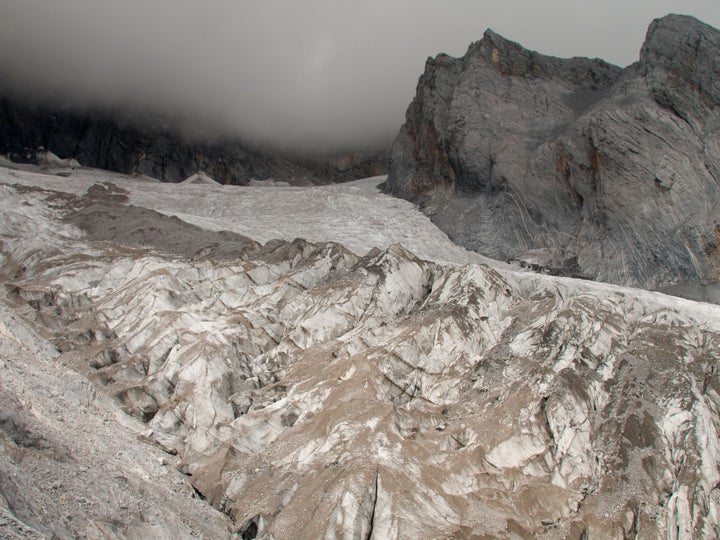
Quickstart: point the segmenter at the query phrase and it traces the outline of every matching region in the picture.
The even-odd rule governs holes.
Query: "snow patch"
[[[535,457],[545,452],[547,446],[543,441],[532,435],[516,435],[504,441],[491,450],[486,456],[486,460],[497,468],[519,468]]]

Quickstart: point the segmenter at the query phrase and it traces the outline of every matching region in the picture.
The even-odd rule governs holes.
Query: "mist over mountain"
[[[441,51],[458,56],[487,26],[521,41],[528,47],[560,56],[583,55],[625,65],[635,61],[647,21],[673,11],[691,11],[710,24],[720,25],[720,7],[715,0],[638,0],[630,10],[626,2],[614,1],[591,5],[564,0],[535,3],[513,0],[500,4],[487,0],[456,0],[446,3],[400,0],[391,3],[375,0],[354,4],[327,0],[247,2],[185,0],[179,3],[172,0],[108,2],[89,0],[4,0],[0,6],[0,90],[42,103],[130,111],[137,115],[155,114],[190,134],[229,135],[253,144],[293,152],[373,151],[387,148],[398,131],[426,57]]]
[[[291,152],[261,146],[237,137],[208,136],[201,131],[191,132],[168,123],[161,116],[126,110],[85,109],[79,106],[52,106],[47,103],[38,105],[19,98],[0,98],[0,152],[16,162],[39,163],[47,152],[61,159],[73,159],[80,165],[135,175],[144,175],[166,182],[180,182],[201,170],[219,183],[243,185],[253,180],[273,179],[300,184],[339,182],[386,173],[389,152],[383,149],[371,151]]]

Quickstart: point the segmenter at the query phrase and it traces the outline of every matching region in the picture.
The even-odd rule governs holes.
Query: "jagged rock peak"
[[[560,58],[542,54],[526,48],[519,43],[502,36],[491,29],[486,29],[482,39],[471,44],[463,58],[455,59],[445,54],[441,54],[430,60],[439,65],[449,65],[456,61],[460,61],[466,69],[473,59],[479,59],[496,68],[499,73],[521,77],[532,77],[547,78],[556,77],[565,79],[576,85],[595,88],[606,87],[614,83],[621,69],[600,59],[591,59],[579,57],[569,58]]]
[[[651,64],[655,66],[664,66],[676,68],[682,65],[686,69],[698,61],[717,60],[720,49],[720,31],[694,17],[686,15],[671,14],[664,17],[653,20],[649,26],[645,41],[640,52],[640,62]]]
[[[640,56],[640,63],[651,84],[655,99],[660,103],[672,109],[682,118],[698,129],[698,124],[692,117],[705,117],[709,110],[720,105],[720,88],[716,82],[720,74],[720,31],[690,16],[682,15],[669,15],[651,22]],[[713,123],[710,130],[716,130],[718,125]]]
[[[716,83],[720,62],[720,32],[690,16],[669,15],[652,23],[639,61],[623,69],[598,59],[552,57],[530,51],[490,30],[458,60],[443,54],[428,62],[403,126],[394,142],[386,191],[419,202],[433,221],[458,243],[483,254],[565,274],[651,288],[688,283],[710,285],[720,281],[715,205],[720,204],[720,90]]]

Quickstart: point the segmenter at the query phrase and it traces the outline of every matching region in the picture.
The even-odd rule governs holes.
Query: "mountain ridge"
[[[489,31],[458,60],[444,55],[428,60],[405,123],[393,145],[386,192],[419,202],[426,213],[455,241],[488,256],[604,281],[653,288],[682,284],[712,285],[720,278],[720,259],[717,255],[718,205],[720,201],[720,140],[718,136],[720,92],[714,82],[720,48],[720,32],[688,16],[670,15],[652,22],[639,61],[623,69],[595,59],[549,57],[526,49]]]

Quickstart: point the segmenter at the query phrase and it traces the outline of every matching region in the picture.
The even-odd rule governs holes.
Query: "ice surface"
[[[44,369],[73,368],[130,416],[124,423],[171,453],[207,501],[231,514],[238,528],[256,518],[262,536],[309,538],[372,534],[390,538],[505,535],[511,522],[521,536],[661,536],[668,530],[707,535],[719,526],[720,507],[715,488],[719,478],[720,308],[646,291],[522,272],[457,248],[409,203],[388,197],[375,189],[381,178],[326,187],[169,185],[81,168],[63,178],[26,170],[0,169],[0,220],[2,299],[9,307],[0,313],[0,344],[5,347],[25,346],[48,361]],[[178,217],[211,230],[230,230],[268,244],[219,260],[201,251],[190,257],[166,251],[152,231],[168,218],[155,214],[146,222],[148,245],[90,240],[65,217],[99,199],[119,210],[129,203]],[[31,387],[17,385],[25,404],[33,400]]]

